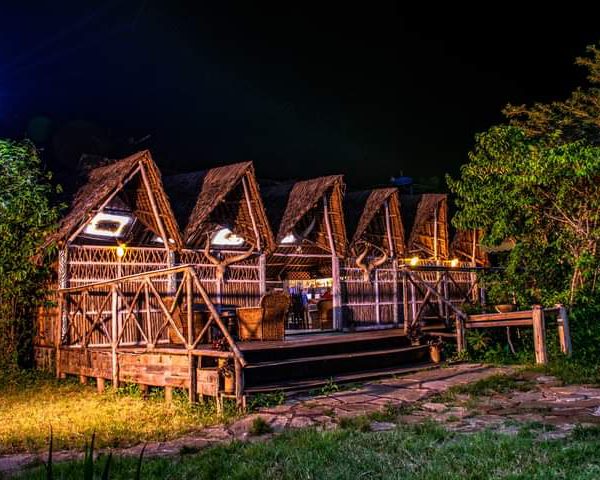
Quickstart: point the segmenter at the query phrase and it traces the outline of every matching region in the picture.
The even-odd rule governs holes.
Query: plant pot
[[[224,380],[224,386],[223,388],[225,393],[230,394],[234,393],[235,389],[235,384],[233,375],[223,376]]]
[[[435,363],[440,363],[442,360],[442,350],[441,346],[437,345],[431,345],[429,348],[430,357],[432,362]]]
[[[499,305],[495,305],[495,308],[498,313],[507,313],[512,312],[514,311],[516,306],[513,304],[497,304]]]

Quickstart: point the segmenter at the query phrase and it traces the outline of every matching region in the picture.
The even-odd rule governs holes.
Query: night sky
[[[585,46],[600,40],[600,28],[595,15],[578,10],[571,13],[546,7],[547,13],[503,9],[459,10],[453,5],[441,8],[428,3],[413,11],[393,2],[366,2],[325,7],[319,4],[280,2],[276,7],[256,2],[162,2],[113,0],[100,2],[21,2],[2,6],[3,23],[0,44],[0,136],[19,139],[29,135],[43,150],[43,157],[60,178],[71,174],[83,152],[118,157],[149,147],[164,173],[194,170],[236,161],[253,160],[261,178],[304,178],[343,172],[350,186],[384,185],[391,175],[436,176],[455,171],[465,162],[475,133],[503,120],[500,111],[507,102],[521,103],[561,98],[584,81],[584,72],[573,64],[574,58],[584,53]]]

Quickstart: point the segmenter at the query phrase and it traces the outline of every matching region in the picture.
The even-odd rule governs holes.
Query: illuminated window
[[[226,228],[222,228],[216,232],[211,241],[212,245],[227,246],[240,246],[244,244],[245,240],[241,237],[233,233],[230,229]]]
[[[151,240],[154,242],[163,244],[164,242],[164,241],[161,236],[156,236]],[[175,240],[171,238],[169,238],[168,241],[170,244],[174,244],[175,242]]]
[[[289,233],[288,235],[284,237],[281,241],[281,244],[292,244],[296,242],[297,240],[294,234],[293,233]]]
[[[84,228],[84,233],[89,235],[118,238],[122,236],[124,231],[125,227],[131,223],[132,219],[131,217],[124,215],[112,214],[100,212],[96,214],[89,224]]]

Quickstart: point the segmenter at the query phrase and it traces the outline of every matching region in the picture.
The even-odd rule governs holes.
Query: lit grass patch
[[[0,453],[45,450],[48,444],[50,425],[53,429],[55,450],[71,448],[82,450],[94,431],[96,435],[96,446],[100,448],[109,446],[120,447],[133,445],[144,441],[165,440],[196,431],[207,425],[222,421],[234,415],[229,411],[224,418],[218,418],[213,404],[189,406],[184,393],[176,394],[171,405],[165,404],[162,392],[152,391],[145,400],[135,387],[126,387],[116,390],[109,389],[103,394],[97,394],[93,385],[83,386],[72,380],[57,380],[49,376],[27,372],[0,376]]]

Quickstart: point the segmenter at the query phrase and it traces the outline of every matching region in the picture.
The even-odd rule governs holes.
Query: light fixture
[[[290,233],[284,237],[281,241],[281,244],[292,244],[296,242],[296,238],[294,234],[292,233]]]
[[[455,258],[450,261],[450,265],[452,268],[456,268],[458,266],[459,262],[460,261],[456,258]]]
[[[121,259],[125,254],[126,250],[126,246],[125,244],[121,244],[116,247],[116,254],[119,259]]]
[[[91,220],[84,230],[84,234],[108,237],[121,237],[125,228],[131,221],[131,217],[126,215],[112,214],[102,212],[98,212]]]
[[[244,244],[245,240],[241,237],[235,234],[228,228],[224,227],[217,231],[217,232],[213,237],[211,241],[212,245],[231,246],[240,246]]]
[[[409,262],[411,266],[417,266],[419,262],[419,258],[417,257],[412,257]]]

